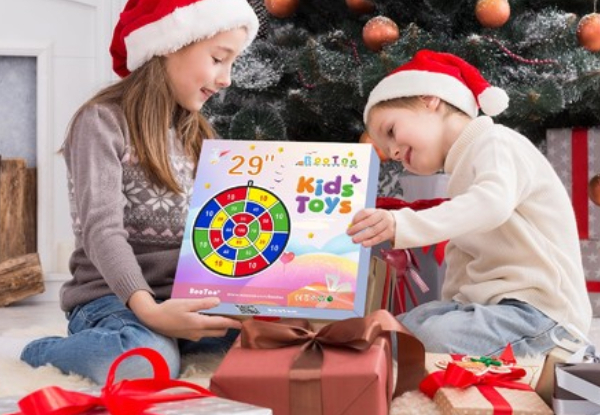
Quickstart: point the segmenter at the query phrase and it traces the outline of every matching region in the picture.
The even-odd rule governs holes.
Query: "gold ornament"
[[[374,51],[379,51],[384,45],[393,43],[399,39],[399,28],[393,20],[384,16],[376,16],[369,20],[365,25],[363,29],[363,41],[368,48]]]
[[[265,6],[269,13],[276,17],[281,18],[285,18],[289,17],[294,14],[297,9],[299,4],[299,0],[265,0]]]
[[[582,17],[577,28],[577,36],[579,44],[586,49],[592,52],[596,52],[600,51],[600,13],[591,13]]]
[[[600,206],[600,173],[594,176],[589,182],[588,191],[588,195],[591,201],[595,204],[599,206]]]
[[[367,131],[363,132],[359,139],[360,144],[361,143],[367,143],[372,145],[376,152],[381,162],[385,162],[389,161],[389,159],[383,151],[377,147]]]
[[[358,14],[367,14],[371,13],[375,10],[375,6],[373,2],[369,0],[346,0],[346,3],[350,10]]]
[[[475,10],[475,14],[477,19],[482,26],[489,28],[498,28],[504,25],[508,20],[510,16],[510,6],[507,0],[479,0],[476,5]]]

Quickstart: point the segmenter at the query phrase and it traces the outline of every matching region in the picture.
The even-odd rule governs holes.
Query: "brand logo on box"
[[[213,290],[205,288],[198,288],[190,287],[189,292],[189,294],[193,295],[210,296],[218,296],[221,292],[221,290]]]

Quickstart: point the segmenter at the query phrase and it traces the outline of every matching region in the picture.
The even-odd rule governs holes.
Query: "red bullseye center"
[[[239,237],[243,237],[247,235],[248,231],[248,229],[247,225],[243,224],[239,224],[235,226],[234,230],[234,234]]]

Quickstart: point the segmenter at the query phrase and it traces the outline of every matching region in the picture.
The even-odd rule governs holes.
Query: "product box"
[[[370,250],[353,243],[346,233],[354,215],[362,208],[375,206],[379,161],[371,145],[366,144],[213,140],[204,140],[182,245],[172,296],[176,298],[199,298],[217,295],[221,300],[220,305],[206,312],[236,316],[251,316],[298,317],[314,319],[333,320],[364,316],[370,255]]]

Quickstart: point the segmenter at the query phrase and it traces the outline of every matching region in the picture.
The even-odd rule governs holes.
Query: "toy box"
[[[362,208],[375,206],[379,161],[371,145],[367,144],[213,140],[206,140],[203,146],[181,250],[172,296],[176,298],[199,298],[217,295],[221,300],[221,304],[207,312],[214,314],[249,316],[301,317],[314,319],[335,320],[364,315],[370,250],[352,243],[346,232],[354,215]]]

